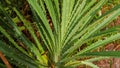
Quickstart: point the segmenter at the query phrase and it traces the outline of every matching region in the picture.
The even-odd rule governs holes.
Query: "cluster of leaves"
[[[85,64],[95,68],[99,67],[95,65],[91,62],[105,58],[112,57],[120,57],[120,52],[118,51],[114,51],[104,52],[106,51],[98,52],[94,52],[95,49],[101,46],[103,46],[107,44],[116,40],[120,39],[120,35],[119,30],[120,32],[120,25],[116,26],[106,29],[102,29],[107,25],[119,15],[120,15],[120,5],[116,5],[116,6],[105,13],[99,16],[95,19],[94,18],[95,16],[101,8],[108,0],[97,0],[99,1],[93,0],[27,0],[31,9],[31,14],[32,12],[31,19],[29,19],[29,20],[21,14],[20,9],[18,6],[13,5],[11,0],[9,4],[10,6],[12,4],[11,10],[12,12],[13,10],[15,14],[14,18],[13,18],[10,13],[5,10],[5,7],[4,9],[1,3],[0,8],[0,50],[6,57],[10,63],[14,66],[14,65],[19,68],[43,68],[47,67],[56,68],[73,68],[83,64]],[[114,33],[114,34],[104,38],[105,39],[99,39],[95,41],[87,46],[80,48],[86,43],[90,41],[92,41],[99,37],[101,37],[110,34],[110,33]],[[21,29],[17,26],[16,22],[22,22],[24,27],[22,30]],[[27,30],[32,40],[24,33],[22,31],[23,30]],[[0,65],[5,66],[1,62]],[[89,59],[84,59],[86,57]],[[40,35],[40,38],[37,36]],[[100,57],[95,57],[98,56]]]
[[[120,2],[119,0],[110,0],[106,3],[109,5],[112,5],[110,4],[114,5],[118,5]]]

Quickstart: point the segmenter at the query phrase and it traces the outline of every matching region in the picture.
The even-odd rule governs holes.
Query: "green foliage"
[[[106,4],[108,0],[97,0],[99,1],[93,0],[27,0],[28,3],[30,8],[29,12],[31,13],[30,18],[26,20],[26,16],[22,13],[20,9],[21,5],[20,4],[25,1],[20,0],[22,1],[21,2],[18,7],[17,4],[13,5],[12,4],[13,1],[8,1],[6,0],[8,4],[13,7],[8,8],[13,12],[11,13],[15,13],[14,16],[11,15],[4,5],[6,5],[1,3],[0,8],[0,49],[7,58],[10,63],[15,66],[19,68],[49,68],[47,67],[56,68],[74,68],[80,65],[85,64],[90,66],[94,68],[98,68],[99,67],[91,62],[102,59],[104,59],[104,57],[120,57],[119,52],[120,54],[120,51],[100,52],[94,52],[92,51],[99,47],[107,44],[116,40],[120,39],[120,26],[116,26],[108,28],[109,29],[102,29],[118,16],[120,15],[120,5],[116,5],[116,6],[105,13],[100,15],[95,18],[96,15],[104,4]],[[23,24],[22,28],[20,28],[19,29],[18,22],[22,22]],[[23,30],[27,30],[28,32],[26,35],[23,31]],[[88,43],[89,42],[90,42],[87,46],[83,45]],[[89,57],[89,59],[84,59],[85,57]],[[106,38],[102,39],[103,36],[106,36]],[[5,66],[1,62],[0,65]],[[84,60],[79,60],[80,58]],[[108,34],[111,36],[107,36]],[[96,40],[93,42],[91,41]],[[40,37],[37,36],[40,35]],[[113,33],[112,35],[110,34]],[[98,38],[100,39],[95,39]],[[98,56],[100,57],[95,57]]]

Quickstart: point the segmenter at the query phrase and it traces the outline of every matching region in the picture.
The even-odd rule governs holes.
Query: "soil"
[[[120,58],[111,58],[109,59],[101,60],[97,62],[93,62],[101,68],[120,68]],[[107,45],[106,45],[105,49],[107,50],[105,51],[120,51],[120,44],[112,43]]]

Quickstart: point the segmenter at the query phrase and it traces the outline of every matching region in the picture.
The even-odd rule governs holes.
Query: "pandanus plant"
[[[119,30],[120,32],[120,25],[104,29],[108,24],[118,16],[120,15],[120,5],[118,5],[103,14],[99,14],[98,12],[100,11],[102,7],[108,0],[27,0],[30,9],[29,11],[31,12],[30,19],[26,19],[26,17],[21,13],[20,9],[9,3],[9,5],[12,5],[11,10],[14,14],[14,16],[10,15],[10,14],[1,4],[0,7],[0,53],[4,53],[4,59],[5,57],[8,62],[9,66],[7,67],[28,68],[76,68],[76,67],[84,64],[90,66],[94,68],[100,68],[96,65],[92,62],[102,59],[113,57],[120,57],[120,51],[104,51],[106,50],[100,51],[96,51],[96,49],[107,44],[116,40],[120,39],[120,35]],[[17,24],[18,22],[22,22],[23,24],[22,28],[20,28]],[[8,64],[4,64],[1,60],[0,67],[6,67],[4,66]],[[23,31],[23,30],[27,30],[29,35],[28,37]],[[85,44],[91,41],[93,42],[88,45]],[[98,13],[98,17],[96,19],[95,17]],[[31,36],[32,40],[30,38]]]

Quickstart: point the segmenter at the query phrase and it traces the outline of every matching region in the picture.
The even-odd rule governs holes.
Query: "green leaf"
[[[62,41],[66,33],[68,24],[69,24],[70,19],[70,15],[71,15],[74,4],[74,1],[76,0],[63,0],[63,2],[62,7],[63,5],[62,12],[62,17],[61,26],[62,24],[61,29],[61,42],[64,42]]]
[[[35,45],[35,44],[32,43],[23,33],[19,30],[17,26],[13,21],[11,18],[4,9],[0,6],[0,10],[2,11],[4,15],[7,19],[9,24],[13,27],[14,33],[14,34],[16,38],[17,39],[22,42],[28,47],[29,51],[30,51],[36,55],[38,60],[41,61],[42,64],[46,64],[46,61],[43,61],[45,57],[42,57],[38,49]],[[11,42],[13,42],[12,40]],[[11,40],[11,39],[10,38],[10,40]]]
[[[109,28],[105,30],[100,31],[96,33],[92,36],[90,38],[98,37],[99,36],[106,35],[112,33],[120,32],[120,26],[118,26],[120,25]]]
[[[60,6],[59,0],[53,0],[55,4],[57,11],[58,18],[60,18],[60,9],[59,4]]]
[[[80,15],[78,14],[77,15],[79,15],[79,16],[77,16],[76,18],[79,17],[77,20],[74,20],[74,19],[71,21],[71,25],[68,27],[69,29],[67,34],[67,39],[65,40],[65,44],[64,45],[67,43],[68,41],[71,40],[72,37],[73,37],[74,34],[76,34],[76,32],[79,30],[81,31],[86,24],[90,22],[88,22],[90,19],[92,19],[93,16],[96,14],[97,11],[100,9],[100,8],[107,0],[105,1],[105,0],[102,0],[96,4],[95,4],[96,5],[89,10],[90,11],[85,13],[86,10],[88,10],[90,8],[90,6],[92,6],[96,1],[92,1],[90,3],[88,3],[89,6],[86,6],[85,9],[83,11],[81,11]],[[86,9],[86,8],[88,8]],[[85,0],[84,0],[85,1]],[[84,2],[83,2],[84,3]],[[83,4],[84,5],[84,4]],[[84,14],[84,15],[83,15]]]
[[[44,0],[38,0],[38,2],[40,5],[42,9],[44,14],[46,14],[45,5],[44,4]]]
[[[120,8],[119,5],[114,8],[117,8],[117,9],[115,9],[116,11],[113,11],[112,14],[109,14],[109,17],[108,17],[103,20],[102,20],[102,18],[101,19],[102,21],[99,22],[99,20],[97,20],[98,22],[96,22],[89,26],[88,28],[85,29],[88,29],[87,32],[78,41],[74,43],[74,46],[73,46],[66,51],[66,54],[68,51],[69,53],[73,52],[75,50],[78,48],[83,44],[83,42],[88,39],[91,35],[95,34],[97,31],[100,30],[101,28],[110,23],[112,20],[115,19],[116,16],[118,16],[120,14],[119,11],[120,11]],[[100,22],[102,22],[100,23]],[[98,22],[99,22],[99,23]],[[97,24],[96,23],[97,23]],[[96,24],[96,25],[95,24]],[[93,27],[94,26],[94,27]]]
[[[35,23],[37,28],[38,28],[38,32],[39,32],[43,42],[44,42],[44,44],[47,48],[50,53],[51,55],[53,51],[50,49],[52,48],[49,40],[48,41],[48,36],[45,29],[44,30],[44,26],[40,26],[44,24],[41,24],[41,20],[40,19],[32,7],[31,8],[33,15],[34,18],[36,22],[33,23]]]
[[[98,66],[90,62],[86,62],[82,61],[81,63],[89,66],[93,68],[100,68]]]
[[[52,42],[50,43],[51,45],[55,45],[55,39],[54,39],[54,36],[47,19],[45,14],[43,13],[43,11],[40,5],[35,0],[28,0],[28,2],[31,5],[38,15],[40,18],[43,21],[41,22],[43,25],[44,26],[44,30],[46,30],[47,31],[48,38],[50,42]],[[51,43],[52,43],[52,44]]]
[[[120,33],[116,34],[104,40],[100,40],[94,43],[89,46],[88,46],[82,50],[78,52],[76,53],[78,54],[75,54],[71,57],[67,58],[69,57],[66,57],[60,61],[69,61],[67,60],[78,58],[78,55],[84,54],[85,53],[95,49],[99,47],[107,44],[116,40],[120,39],[120,34],[118,34]],[[80,57],[81,56],[79,56],[79,57]]]
[[[31,58],[17,50],[10,46],[6,44],[0,40],[0,46],[1,44],[0,48],[0,52],[1,51],[7,56],[17,61],[22,64],[24,64],[31,68],[35,68],[38,67],[37,63]]]
[[[80,56],[102,56],[109,57],[120,58],[120,51],[104,51],[100,52],[89,52],[81,54]]]
[[[56,16],[58,15],[55,10],[54,7],[52,0],[44,0],[49,12],[52,19],[54,29],[57,34],[58,30],[59,18]],[[56,0],[56,1],[57,1],[58,0]]]
[[[120,39],[120,34],[118,34],[120,33],[116,34],[104,40],[100,40],[92,44],[84,49],[77,53],[77,55],[80,55],[81,54],[89,51],[97,48],[98,47],[105,45],[116,40]]]
[[[94,68],[98,67],[92,63],[93,61],[101,59],[104,57],[119,57],[119,51],[112,52],[91,52],[95,49],[101,46],[103,46],[107,44],[116,40],[120,39],[120,26],[109,28],[105,30],[100,30],[103,28],[107,25],[119,15],[120,15],[120,5],[117,6],[112,9],[104,14],[101,15],[94,19],[95,15],[101,10],[102,6],[109,0],[27,0],[28,4],[25,3],[25,8],[23,6],[22,5],[23,12],[26,9],[28,9],[27,12],[30,12],[26,15],[30,15],[31,19],[30,17],[29,20],[25,19],[26,13],[25,15],[23,15],[18,11],[20,9],[21,11],[20,7],[16,6],[14,9],[15,6],[13,4],[9,4],[10,6],[5,10],[3,9],[6,9],[5,5],[3,4],[5,8],[1,7],[2,4],[0,4],[0,35],[1,33],[0,38],[1,38],[0,43],[0,51],[2,51],[12,64],[17,66],[19,68],[22,66],[30,68],[47,68],[51,67],[60,68],[74,68],[79,65],[83,64],[88,65]],[[29,37],[27,37],[17,25],[18,23],[19,25],[19,21],[23,23],[25,28],[28,30],[34,41],[35,42],[30,41]],[[38,32],[40,36],[40,38],[37,37],[31,23],[34,23],[35,28]],[[102,40],[96,39],[96,37],[100,37],[108,35],[108,34],[111,35],[106,38]],[[25,49],[21,47],[19,47],[19,43],[17,43],[17,41],[21,42],[25,47]],[[93,42],[91,41],[96,40],[88,46],[84,46],[87,42]],[[16,22],[15,18],[20,18]],[[12,14],[10,13],[15,13],[11,11],[15,11],[16,14]],[[104,56],[101,58],[97,57],[99,56]],[[22,3],[27,1],[20,1]],[[82,58],[85,58],[88,57],[88,59],[84,59]],[[83,61],[79,60],[78,59],[83,59]],[[33,15],[31,15],[31,11],[32,11]],[[85,48],[81,49],[83,45],[83,47]],[[2,3],[3,2],[4,4],[4,1],[0,2]],[[31,9],[29,9],[30,6]],[[50,23],[49,21],[50,18]],[[5,38],[6,40],[3,39]],[[8,40],[7,42],[5,41]]]
[[[23,49],[19,46],[18,45],[14,40],[15,39],[11,38],[9,34],[0,26],[0,32],[7,37],[8,40],[19,50],[25,54],[28,55],[24,49]]]
[[[59,15],[59,11],[58,13],[59,8],[58,4],[58,0],[54,0],[54,2],[51,0],[44,0],[47,8],[49,12],[50,16],[52,20],[53,21],[49,24],[53,24],[54,25],[50,27],[54,27],[54,32],[53,30],[55,37],[54,35],[55,39],[55,45],[57,45],[53,47],[54,52],[54,56],[55,55],[59,54],[57,55],[61,54],[59,52],[61,51],[59,51],[61,47],[60,48],[60,44],[57,44],[60,43],[59,39],[60,41],[59,37],[60,33],[60,18],[58,17]],[[57,8],[55,8],[56,5]],[[55,1],[55,5],[54,3]],[[57,42],[58,43],[56,43],[56,42]]]
[[[13,8],[13,9],[22,21],[30,33],[33,38],[34,38],[35,42],[36,43],[39,50],[40,50],[41,54],[45,52],[44,51],[36,35],[35,34],[33,27],[32,27],[30,22],[25,19],[18,11],[16,8]]]

